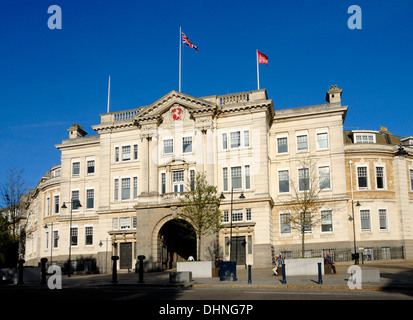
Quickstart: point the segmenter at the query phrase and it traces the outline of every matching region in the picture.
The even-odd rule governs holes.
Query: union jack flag
[[[198,47],[196,46],[188,40],[187,36],[182,32],[181,31],[182,35],[183,43],[188,45],[190,48],[194,48],[196,51],[197,53],[198,51]]]

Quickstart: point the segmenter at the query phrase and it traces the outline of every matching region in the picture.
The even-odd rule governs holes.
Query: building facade
[[[111,268],[111,255],[118,255],[120,269],[134,269],[138,255],[144,255],[146,270],[160,270],[173,267],[176,262],[196,255],[196,241],[191,235],[195,232],[189,224],[177,223],[181,203],[179,199],[197,173],[204,172],[208,182],[224,195],[220,206],[223,216],[221,232],[203,238],[200,259],[213,259],[217,257],[259,267],[271,267],[275,252],[288,256],[301,248],[302,231],[293,229],[289,203],[301,195],[317,189],[314,199],[320,204],[310,215],[319,222],[304,230],[307,255],[345,250],[355,247],[368,253],[370,248],[381,248],[382,254],[392,258],[392,247],[402,248],[404,258],[413,257],[413,234],[411,217],[413,213],[413,138],[396,137],[383,128],[378,131],[355,130],[346,132],[342,127],[349,107],[341,105],[342,90],[333,85],[327,92],[325,104],[280,110],[276,110],[264,89],[220,96],[195,97],[172,91],[150,105],[123,111],[102,114],[100,123],[92,127],[98,133],[89,137],[78,123],[68,129],[69,138],[56,146],[61,152],[61,163],[42,178],[30,198],[27,208],[26,245],[26,263],[37,264],[42,256],[63,265],[70,258],[73,268],[106,272]]]

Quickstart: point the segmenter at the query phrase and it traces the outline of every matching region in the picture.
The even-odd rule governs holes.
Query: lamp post
[[[79,200],[77,199],[73,199],[72,197],[72,199],[69,203],[71,204],[70,209],[70,218],[69,237],[69,249],[68,268],[68,277],[72,276],[71,275],[71,238],[72,220],[72,213],[74,204],[76,204],[76,209],[80,207],[82,207]],[[65,203],[66,202],[64,202],[61,208],[64,209],[68,208],[67,207]]]
[[[51,241],[50,246],[51,250],[50,265],[52,265],[52,260],[53,246],[53,242],[54,238],[53,233],[53,222],[51,222],[51,238],[50,236]],[[45,224],[44,227],[46,229],[48,228],[47,224]]]
[[[354,205],[353,192],[352,173],[352,160],[351,160],[348,162],[350,166],[350,175],[351,191],[352,211],[352,217],[349,218],[350,222],[352,219],[353,225],[353,232],[354,250],[354,255],[355,265],[357,265],[359,264],[359,260],[356,245],[355,225],[354,210]],[[358,200],[356,206],[359,207],[361,206],[359,202]]]
[[[233,201],[233,193],[234,189],[232,187],[231,191],[231,195],[230,210],[230,260],[232,261],[233,256],[232,245],[232,221]],[[245,199],[244,193],[241,190],[241,196],[240,194],[239,199]],[[224,193],[222,191],[220,197],[221,199],[225,199]],[[237,258],[238,257],[235,257],[235,261]]]

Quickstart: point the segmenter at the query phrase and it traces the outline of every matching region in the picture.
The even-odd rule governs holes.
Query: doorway
[[[120,269],[131,269],[132,267],[132,244],[131,242],[127,242],[125,243],[120,243],[120,263],[119,265]]]
[[[236,261],[237,265],[244,265],[246,262],[246,243],[245,236],[238,236],[236,237],[232,237],[232,245],[231,250],[232,248],[231,259],[232,261]]]
[[[187,261],[189,256],[193,256],[196,260],[196,234],[194,229],[191,224],[184,220],[180,219],[172,219],[163,225],[159,232],[159,236],[161,243],[161,260],[162,270],[175,268],[178,261]]]

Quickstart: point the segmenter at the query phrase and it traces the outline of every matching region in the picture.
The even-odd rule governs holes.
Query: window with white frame
[[[243,220],[243,210],[241,209],[235,209],[233,210],[232,211],[232,222],[242,222]]]
[[[227,191],[229,190],[228,183],[228,169],[229,168],[225,167],[223,169],[223,191]]]
[[[379,218],[379,228],[382,232],[383,231],[388,229],[387,216],[387,209],[380,209],[378,210]]]
[[[251,208],[247,208],[246,211],[246,221],[251,221],[252,219],[252,215]]]
[[[241,145],[241,133],[240,131],[236,131],[234,132],[230,132],[230,144],[231,148],[239,148]]]
[[[242,189],[242,177],[241,166],[237,166],[239,167],[231,167],[231,180],[232,188],[235,189]]]
[[[368,184],[367,167],[365,166],[364,166],[357,167],[358,189],[359,188],[368,188]]]
[[[250,144],[249,139],[250,139],[249,134],[249,130],[244,130],[244,147],[249,147]]]
[[[118,218],[113,218],[112,221],[112,229],[114,230],[118,230],[119,227],[118,222]]]
[[[59,232],[58,230],[54,230],[53,233],[52,237],[52,242],[53,248],[58,248],[59,240]]]
[[[228,223],[229,221],[229,212],[228,210],[224,210],[223,213],[223,221],[224,223]]]
[[[119,179],[114,179],[114,201],[118,201],[119,199]]]
[[[173,152],[173,139],[165,139],[163,142],[164,155],[165,154],[172,154]]]
[[[129,145],[125,146],[122,146],[122,161],[127,161],[131,160],[131,146]]]
[[[245,189],[247,189],[247,190],[251,188],[251,182],[250,180],[251,176],[250,171],[250,167],[249,165],[245,165],[244,169],[245,177]]]
[[[174,170],[176,171],[172,171],[173,192],[183,192],[184,190],[184,170]]]
[[[73,210],[78,210],[79,208],[79,198],[80,200],[79,194],[79,190],[72,190],[72,206]]]
[[[369,209],[364,209],[360,211],[361,231],[370,231],[371,229],[370,211]]]
[[[289,177],[289,170],[281,170],[279,171],[278,172],[278,179],[279,193],[286,193],[290,192],[289,187],[289,182],[290,184]]]
[[[53,202],[54,209],[53,213],[56,214],[58,214],[60,209],[60,197],[59,195],[55,195],[54,198],[54,204]]]
[[[328,166],[320,166],[319,169],[319,186],[320,190],[329,189],[331,188],[330,173],[330,167]]]
[[[192,153],[192,137],[183,137],[182,139],[183,145],[182,150],[183,148],[183,153]]]
[[[304,212],[300,214],[301,232],[300,230],[301,234],[303,229],[305,233],[311,233],[312,231],[312,216],[310,212],[306,212],[305,214]]]
[[[413,169],[411,169],[409,170],[410,176],[410,183],[411,191],[413,191]]]
[[[308,149],[308,138],[307,134],[299,134],[301,135],[297,135],[297,151],[307,151]]]
[[[277,153],[281,154],[282,153],[288,153],[288,138],[286,137],[281,137],[277,138]]]
[[[95,172],[95,160],[88,160],[87,163],[87,174],[94,174]]]
[[[114,157],[114,161],[117,162],[119,162],[119,147],[115,147]]]
[[[324,149],[328,149],[328,133],[326,132],[321,132],[317,133],[317,149],[320,150]]]
[[[122,178],[121,181],[121,199],[124,200],[129,200],[130,198],[130,178]]]
[[[364,144],[375,143],[375,136],[374,134],[370,134],[362,133],[364,134],[359,133],[358,134],[354,134],[354,142],[358,144]]]
[[[136,199],[137,199],[138,195],[138,177],[133,177],[133,198]]]
[[[93,245],[93,227],[91,226],[87,226],[89,227],[85,227],[85,245]]]
[[[310,168],[300,168],[299,170],[298,168],[299,184],[299,191],[306,191],[310,189],[309,169]]]
[[[47,198],[46,196],[45,211],[45,216],[49,216],[50,214],[50,200],[51,202],[49,195]]]
[[[163,172],[161,174],[161,193],[164,194],[166,193],[166,174],[167,173]]]
[[[222,148],[223,150],[227,150],[228,148],[228,142],[227,133],[222,133]]]
[[[94,189],[87,189],[86,192],[86,201],[87,209],[91,209],[94,208]]]
[[[376,166],[375,168],[376,180],[376,188],[379,189],[383,189],[385,188],[384,183],[384,167],[380,166]]]
[[[135,144],[133,146],[133,160],[138,160],[138,146],[139,145]]]
[[[72,227],[70,233],[70,240],[71,246],[77,246],[78,244],[78,228],[76,227]]]
[[[321,231],[324,232],[332,232],[333,230],[332,214],[332,210],[322,210],[321,213]]]
[[[72,165],[72,176],[79,176],[80,174],[80,162],[73,162]]]
[[[119,225],[120,229],[130,229],[131,227],[131,218],[129,217],[123,217],[119,218]]]
[[[286,212],[280,214],[280,233],[283,234],[291,234],[291,217],[290,213]]]

